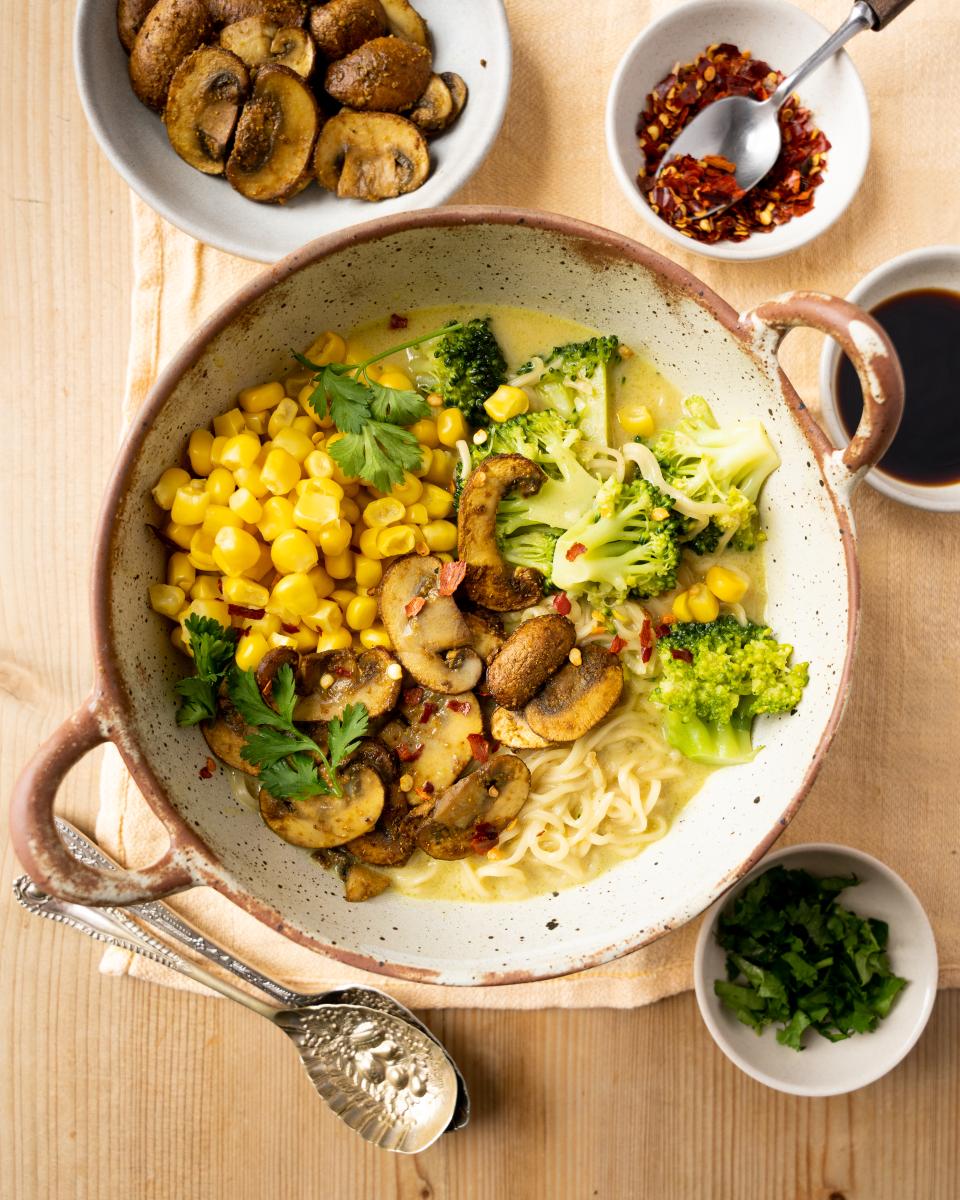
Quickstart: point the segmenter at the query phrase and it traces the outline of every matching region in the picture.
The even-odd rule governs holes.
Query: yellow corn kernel
[[[256,524],[261,535],[266,541],[271,542],[283,532],[294,528],[294,508],[289,500],[281,496],[273,496],[263,502],[263,514],[261,520]]]
[[[383,556],[403,555],[412,552],[417,541],[414,530],[410,525],[394,525],[380,530],[377,539],[377,546]]]
[[[311,440],[311,451],[313,447],[312,437],[317,431],[317,423],[309,417],[301,414],[296,417],[290,427],[293,430],[301,433]]]
[[[331,595],[335,588],[335,582],[328,574],[324,568],[318,565],[313,568],[308,572],[308,576],[318,597],[322,600]]]
[[[248,579],[236,576],[223,579],[222,584],[222,593],[224,598],[228,603],[254,609],[261,609],[265,607],[269,599],[270,594],[267,588]]]
[[[363,519],[365,524],[371,528],[385,527],[403,520],[406,505],[399,498],[392,496],[386,496],[370,502],[363,511]]]
[[[436,422],[428,418],[423,418],[408,426],[409,431],[423,447],[433,448],[439,445],[438,432]]]
[[[358,587],[371,588],[376,587],[382,577],[382,567],[379,561],[368,558],[363,554],[355,556],[354,568],[356,580]]]
[[[277,431],[273,438],[273,448],[285,451],[299,464],[304,462],[308,455],[314,451],[314,446],[310,436],[292,425]]]
[[[219,599],[200,599],[192,601],[181,617],[181,625],[184,635],[184,645],[189,648],[190,640],[186,625],[187,618],[192,615],[209,618],[216,621],[225,628],[229,628],[231,624],[227,604]]]
[[[303,466],[308,476],[313,479],[330,479],[334,473],[335,465],[329,454],[322,450],[313,449],[304,460]]]
[[[316,389],[316,385],[309,381],[297,394],[297,399],[303,414],[308,418],[313,426],[313,436],[317,436],[317,426],[321,430],[331,429],[334,424],[328,407],[324,409],[324,416],[321,418],[311,401]]]
[[[434,451],[432,448],[421,443],[419,447],[421,456],[419,465],[410,472],[419,479],[425,477],[429,471],[432,462]]]
[[[166,578],[168,584],[179,587],[187,593],[193,585],[196,578],[196,572],[186,553],[180,552],[174,552],[168,560]]]
[[[234,408],[214,418],[213,423],[215,435],[230,438],[243,432],[245,428],[245,420],[243,412],[238,408]]]
[[[229,506],[246,524],[255,525],[261,520],[263,513],[263,507],[258,500],[249,489],[241,487],[234,491],[228,502]]]
[[[235,659],[238,667],[242,670],[252,670],[256,668],[269,649],[269,645],[265,637],[261,633],[253,632],[240,638],[235,654]]]
[[[415,503],[420,499],[423,491],[423,486],[420,480],[409,471],[405,471],[403,482],[392,487],[390,494],[405,506]]]
[[[335,529],[339,521],[339,502],[332,496],[310,490],[302,492],[297,500],[294,510],[294,522],[302,530],[319,533],[327,529]]]
[[[428,523],[422,527],[422,535],[431,551],[454,551],[457,545],[457,526],[451,522],[444,520],[435,520]]]
[[[360,631],[359,638],[361,645],[365,648],[383,647],[389,649],[391,645],[390,639],[385,628],[381,625],[373,625]]]
[[[346,629],[339,629],[330,633],[324,633],[319,637],[316,648],[318,653],[323,653],[334,650],[342,650],[351,648],[353,641],[350,631]]]
[[[348,604],[345,611],[346,624],[353,630],[361,631],[372,626],[377,619],[378,607],[376,599],[370,596],[355,596]]]
[[[196,575],[195,581],[189,590],[190,600],[213,600],[221,598],[221,579],[219,575],[205,574]]]
[[[618,411],[618,420],[624,432],[631,437],[638,437],[648,438],[654,433],[655,425],[654,418],[648,407],[644,405],[630,405]]]
[[[694,621],[707,623],[716,620],[719,614],[719,602],[716,596],[702,583],[695,583],[687,592],[687,603],[692,617]]]
[[[300,625],[296,632],[288,635],[292,640],[295,648],[302,654],[311,652],[316,649],[318,640],[318,634],[314,631],[310,630],[306,625]]]
[[[201,528],[196,530],[190,544],[189,555],[190,562],[200,571],[213,571],[218,569],[217,563],[213,556],[215,544],[216,533]]]
[[[426,483],[424,486],[421,501],[431,519],[441,519],[447,517],[453,510],[453,498],[449,492],[434,484]]]
[[[267,413],[248,413],[245,417],[245,423],[246,431],[256,436],[261,437],[266,434],[268,419]]]
[[[521,388],[503,384],[485,401],[483,407],[492,420],[499,423],[523,414],[529,410],[529,398],[526,392]]]
[[[309,478],[298,482],[296,489],[298,495],[304,491],[308,491],[332,497],[339,502],[343,500],[345,496],[344,487],[332,478]]]
[[[272,413],[268,422],[268,435],[273,439],[282,429],[292,427],[293,420],[301,413],[297,402],[289,398],[285,398],[277,406]]]
[[[152,490],[153,497],[160,508],[167,511],[171,511],[178,490],[189,485],[191,477],[186,471],[180,468],[171,468],[163,472]]]
[[[447,447],[454,447],[458,441],[465,439],[468,435],[468,426],[462,413],[459,409],[451,408],[445,408],[438,413],[436,422],[438,442]]]
[[[421,526],[429,523],[430,517],[424,504],[420,502],[417,502],[407,506],[406,510],[405,519],[407,523]]]
[[[278,382],[271,382],[250,387],[241,390],[237,398],[239,406],[245,413],[261,413],[275,407],[284,399],[285,393],[283,385]]]
[[[227,505],[211,504],[208,508],[201,526],[202,530],[214,537],[220,529],[229,526],[236,528],[242,528],[244,524],[243,518]]]
[[[343,363],[346,355],[346,344],[343,338],[335,332],[325,331],[314,340],[304,353],[304,357],[317,366],[323,366],[333,363]]]
[[[312,584],[306,573],[296,572],[284,576],[276,582],[268,602],[268,607],[273,611],[292,613],[299,617],[314,612],[319,602]]]
[[[325,633],[332,632],[341,628],[343,623],[343,615],[340,606],[331,599],[322,599],[313,612],[303,617],[304,623],[311,629]]]
[[[344,613],[348,605],[359,593],[346,587],[340,587],[332,592],[330,599],[336,602]]]
[[[272,634],[280,632],[282,623],[280,617],[274,613],[267,612],[259,619],[240,618],[241,623],[250,635],[259,633],[267,642]]]
[[[316,546],[302,529],[289,529],[280,533],[271,544],[271,558],[276,569],[284,574],[305,573],[318,563],[319,555]]]
[[[453,478],[457,458],[450,451],[438,448],[433,450],[429,467],[426,472],[424,478],[430,482],[441,487],[450,483]]]
[[[272,648],[288,648],[297,650],[298,646],[296,638],[290,634],[282,633],[270,634],[269,643]]]
[[[688,593],[685,591],[678,594],[674,599],[672,605],[672,612],[679,622],[689,622],[694,619],[690,610],[689,603]]]
[[[314,535],[314,539],[325,557],[336,557],[347,551],[351,541],[353,529],[349,522],[343,519],[338,519],[335,523],[324,526]]]
[[[260,556],[260,546],[256,538],[245,530],[226,526],[218,531],[214,540],[213,559],[218,569],[228,576],[240,575],[256,564]]]
[[[298,461],[283,448],[271,448],[261,469],[261,478],[268,490],[276,495],[284,495],[293,489],[300,476],[300,467]]]
[[[347,549],[335,555],[325,555],[324,564],[325,569],[332,579],[336,580],[349,579],[353,574],[353,554]]]
[[[160,614],[172,619],[176,618],[186,599],[186,593],[181,587],[162,583],[150,585],[149,592],[150,604],[153,610]]]
[[[705,577],[706,586],[719,600],[729,603],[737,603],[742,600],[749,587],[749,581],[737,572],[721,566],[713,566],[708,571]]]
[[[268,574],[273,575],[274,569],[269,544],[258,543],[260,548],[259,556],[256,562],[242,574],[257,582],[261,582]],[[252,527],[247,532],[253,533]]]
[[[382,386],[403,391],[411,391],[414,387],[412,380],[402,369],[392,365],[388,365],[383,368],[379,381]]]
[[[239,489],[244,489],[250,492],[253,497],[259,500],[268,495],[268,490],[262,481],[259,467],[253,466],[238,469],[234,471],[234,478]]]
[[[186,526],[196,526],[201,524],[210,503],[210,494],[189,485],[177,489],[171,509],[171,519],[174,524]]]
[[[218,436],[213,439],[210,451],[211,467],[221,465],[221,456],[224,448],[229,440],[228,436]]]
[[[214,436],[208,429],[198,428],[192,432],[188,441],[188,457],[193,473],[198,476],[207,476],[214,466],[212,455]]]
[[[381,527],[373,527],[362,530],[359,539],[359,548],[362,555],[366,558],[376,561],[382,559],[383,555],[379,550],[377,542],[378,536],[381,531]]]
[[[261,444],[260,451],[255,461],[254,466],[262,471],[262,468],[272,447],[272,442],[268,440]]]
[[[196,526],[186,526],[171,521],[164,526],[163,531],[165,537],[169,539],[184,550],[188,550],[193,536],[196,531]]]
[[[256,462],[261,450],[261,441],[257,436],[249,432],[245,431],[227,439],[219,457],[222,465],[232,471],[239,469],[252,467]]]
[[[360,518],[360,509],[355,501],[345,495],[340,504],[340,513],[341,517],[352,525],[358,522]]]

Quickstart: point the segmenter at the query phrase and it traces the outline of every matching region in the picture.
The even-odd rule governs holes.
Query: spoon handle
[[[842,25],[807,59],[782,81],[767,102],[774,111],[779,109],[805,78],[830,58],[855,35],[874,26],[875,21],[879,19],[873,10],[884,4],[891,8],[897,2],[902,8],[911,0],[873,0],[872,5],[863,0],[856,0],[850,13]]]
[[[914,0],[869,0],[869,5],[875,16],[876,20],[873,26],[874,30],[878,31],[884,28],[911,4]]]

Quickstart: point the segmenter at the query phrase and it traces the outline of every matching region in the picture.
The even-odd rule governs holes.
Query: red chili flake
[[[424,694],[424,688],[417,686],[405,689],[403,693],[403,702],[405,706],[410,707],[416,706],[422,701]]]
[[[233,604],[228,604],[228,611],[231,616],[236,616],[256,620],[262,619],[266,611],[262,608],[254,608]]]
[[[281,623],[281,629],[286,633],[291,635],[296,634],[299,630],[299,626],[297,625],[285,623]]]
[[[568,596],[563,591],[554,596],[552,603],[557,613],[564,616],[570,613],[572,606]]]
[[[430,802],[433,798],[433,786],[425,783],[422,787],[418,787],[414,789],[415,794],[424,802]]]
[[[642,648],[648,648],[653,646],[653,632],[651,622],[649,617],[645,617],[642,623],[639,639]]]
[[[625,639],[618,635],[611,641],[609,648],[609,653],[616,655],[619,654],[627,643]]]
[[[451,699],[447,701],[447,707],[453,711],[461,714],[465,714],[471,712],[471,705],[469,701],[463,701],[455,699]]]
[[[693,655],[690,650],[683,648],[679,649],[671,648],[670,650],[671,656],[675,659],[689,663],[693,663]]]
[[[420,596],[415,596],[405,605],[405,613],[408,618],[413,618],[424,608],[426,601],[424,597]]]
[[[427,701],[429,702],[424,703],[419,720],[419,723],[424,724],[428,723],[431,718],[435,715],[438,710],[437,707],[434,703]]]
[[[418,789],[418,791],[422,791],[428,795],[433,795],[435,791],[435,787],[433,783],[429,781],[425,781],[422,786],[422,789]]]
[[[471,848],[475,854],[485,854],[499,843],[499,833],[493,826],[487,823],[480,822],[474,828],[470,841]]]
[[[656,637],[661,638],[669,635],[670,631],[669,625],[665,623],[661,623],[656,629]]]
[[[422,745],[414,747],[409,747],[401,744],[396,747],[397,757],[403,762],[411,762],[416,760],[422,753],[424,748]]]
[[[389,319],[389,328],[392,330],[399,330],[407,328],[410,320],[406,317],[396,313],[392,313]]]
[[[342,678],[353,678],[354,672],[348,667],[341,666],[334,669],[333,673],[335,677]]]
[[[642,649],[641,656],[642,663],[646,664],[650,661],[653,651],[653,646],[647,646]]]
[[[216,770],[216,763],[214,759],[210,757],[208,757],[204,766],[198,773],[200,779],[205,780],[211,778],[214,774]]]
[[[467,738],[473,757],[477,762],[482,764],[487,762],[490,756],[490,746],[486,738],[481,734],[470,734]]]
[[[577,542],[570,546],[565,555],[567,561],[573,562],[580,556],[585,553],[587,548],[583,543]]]
[[[438,591],[440,595],[447,596],[453,595],[465,577],[467,570],[467,563],[460,560],[442,563],[439,573]]]

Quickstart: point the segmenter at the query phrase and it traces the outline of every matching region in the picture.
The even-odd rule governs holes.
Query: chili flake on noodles
[[[638,120],[637,135],[646,160],[638,175],[638,185],[654,213],[684,235],[705,243],[746,240],[752,233],[767,232],[813,209],[815,189],[822,183],[830,142],[814,123],[812,115],[793,94],[778,113],[783,146],[775,165],[759,184],[745,194],[734,179],[735,165],[718,155],[699,160],[686,155],[669,160],[658,180],[657,170],[680,131],[710,102],[733,95],[767,99],[785,76],[732,44],[710,45],[693,63],[680,64],[654,87]],[[712,216],[706,215],[716,204],[734,199],[729,208]]]

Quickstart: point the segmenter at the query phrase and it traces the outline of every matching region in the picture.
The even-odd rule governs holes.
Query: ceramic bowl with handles
[[[90,697],[39,750],[17,783],[10,811],[15,849],[33,878],[49,892],[84,903],[126,903],[211,884],[277,931],[362,968],[445,985],[503,983],[570,973],[633,950],[697,915],[756,863],[793,816],[813,782],[840,719],[847,692],[858,624],[859,586],[850,498],[858,482],[890,444],[902,409],[902,374],[887,338],[868,316],[847,302],[811,292],[782,296],[741,315],[689,273],[634,241],[570,218],[509,208],[447,208],[386,218],[312,242],[247,285],[204,324],[163,371],[127,436],[105,497],[97,539],[92,596],[97,675]],[[659,842],[585,885],[516,902],[479,903],[417,900],[390,892],[362,906],[343,902],[341,881],[271,833],[256,814],[234,801],[224,771],[205,781],[197,776],[208,752],[199,731],[175,726],[172,687],[184,670],[165,621],[148,608],[146,586],[163,575],[164,549],[145,527],[158,518],[151,491],[162,465],[179,461],[189,432],[226,408],[238,390],[289,366],[289,348],[306,344],[323,328],[347,329],[387,313],[446,303],[506,303],[560,315],[613,334],[648,357],[682,392],[703,394],[724,420],[761,417],[783,459],[762,493],[769,622],[812,668],[803,704],[790,719],[761,721],[754,762],[714,772]],[[152,809],[170,834],[169,850],[149,868],[106,873],[75,861],[60,842],[53,817],[55,794],[72,764],[106,739],[115,743]],[[778,368],[776,350],[790,327],[810,325],[834,337],[857,366],[867,398],[863,423],[848,447],[834,448]]]

